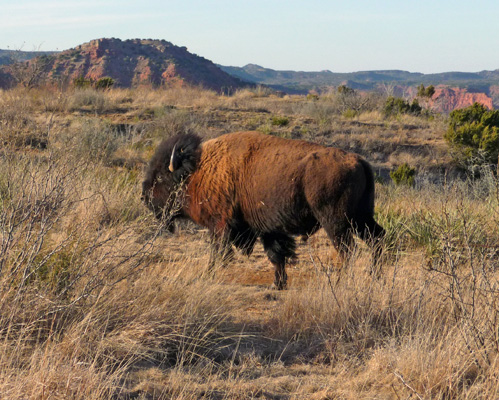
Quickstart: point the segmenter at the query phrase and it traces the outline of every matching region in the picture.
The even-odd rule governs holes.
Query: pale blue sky
[[[401,69],[413,72],[475,71],[499,69],[499,0],[421,0],[417,1],[397,0],[301,0],[144,0],[140,1],[124,0],[0,0],[0,48],[31,50],[64,50],[100,37],[165,39],[179,46],[185,46],[192,52],[223,65],[242,66],[248,63],[255,63],[269,68],[312,71],[329,69],[334,72],[351,72],[364,70]]]

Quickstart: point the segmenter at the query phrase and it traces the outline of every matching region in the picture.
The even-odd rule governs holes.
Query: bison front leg
[[[231,245],[228,234],[218,234],[212,233],[211,237],[210,248],[209,270],[213,270],[218,264],[224,267],[232,261],[234,257],[234,252]]]
[[[276,232],[262,234],[261,238],[263,243],[264,249],[275,270],[274,287],[279,290],[285,289],[287,285],[287,275],[285,269],[286,261],[291,258],[295,257],[295,250],[296,246],[293,238],[285,234]]]

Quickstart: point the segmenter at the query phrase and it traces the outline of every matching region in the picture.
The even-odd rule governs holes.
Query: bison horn
[[[175,145],[172,151],[172,152],[170,160],[169,168],[170,172],[172,172],[176,169],[174,167],[174,163],[175,151],[176,145]]]

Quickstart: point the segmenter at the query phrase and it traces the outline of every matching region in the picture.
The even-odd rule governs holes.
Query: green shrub
[[[356,93],[355,90],[345,85],[340,85],[337,89],[337,93],[341,95],[353,95]]]
[[[260,125],[256,130],[262,133],[269,135],[273,135],[274,133],[271,126],[267,123],[267,124]]]
[[[435,93],[435,89],[433,85],[429,85],[429,86],[425,88],[425,87],[422,83],[419,87],[418,85],[418,90],[417,95],[418,97],[427,98],[431,99]]]
[[[497,164],[499,153],[499,110],[494,111],[488,110],[483,104],[475,103],[471,106],[463,109],[455,110],[450,113],[449,126],[447,131],[444,137],[451,147],[453,151],[454,160],[459,164],[467,167],[471,165],[491,164]]]
[[[115,80],[113,78],[109,77],[104,77],[99,79],[95,82],[94,86],[96,89],[100,89],[104,90],[105,89],[109,89],[115,84]]]
[[[383,109],[383,113],[385,117],[396,116],[402,114],[411,114],[416,116],[421,115],[423,110],[416,98],[410,103],[402,98],[390,96],[386,100]]]
[[[91,79],[87,79],[83,76],[79,76],[73,80],[73,85],[77,88],[88,88],[92,86],[92,81]]]
[[[96,89],[100,89],[102,90],[111,88],[115,84],[115,80],[110,77],[103,77],[95,81],[89,78],[89,80],[83,76],[79,76],[73,80],[74,87],[80,89],[84,89],[93,87]]]
[[[358,116],[358,112],[355,110],[351,109],[347,109],[342,113],[343,117],[348,119],[352,119]]]
[[[405,229],[409,239],[418,246],[424,248],[427,257],[433,257],[439,253],[442,245],[439,231],[436,227],[440,228],[444,226],[445,222],[440,215],[436,215],[429,210],[417,210],[409,216],[408,216],[404,222]]]
[[[289,123],[289,118],[284,116],[273,116],[271,121],[272,125],[277,126],[287,126]]]
[[[69,286],[71,278],[71,267],[76,262],[72,259],[76,256],[74,255],[72,249],[63,248],[58,251],[53,251],[49,256],[45,256],[41,253],[35,258],[35,262],[39,262],[35,269],[39,284],[46,286],[49,289],[56,293],[60,293]]]
[[[415,181],[416,171],[415,167],[410,167],[406,162],[398,167],[395,171],[390,171],[390,176],[393,181],[396,185],[402,185],[413,186]]]

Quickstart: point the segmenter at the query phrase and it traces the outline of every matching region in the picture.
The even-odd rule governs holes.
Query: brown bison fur
[[[250,255],[258,237],[262,240],[264,249],[275,268],[275,286],[281,290],[286,284],[285,262],[295,256],[295,235],[310,236],[322,226],[341,255],[346,255],[354,233],[375,246],[384,234],[384,229],[374,221],[374,181],[372,171],[368,163],[355,154],[305,141],[283,139],[255,132],[238,132],[224,135],[202,143],[197,135],[179,135],[164,141],[158,148],[150,163],[143,186],[143,198],[158,217],[166,213],[173,217],[186,217],[209,229],[215,244],[210,263],[218,253],[225,257],[230,256],[233,245]],[[176,198],[177,207],[172,210]]]

